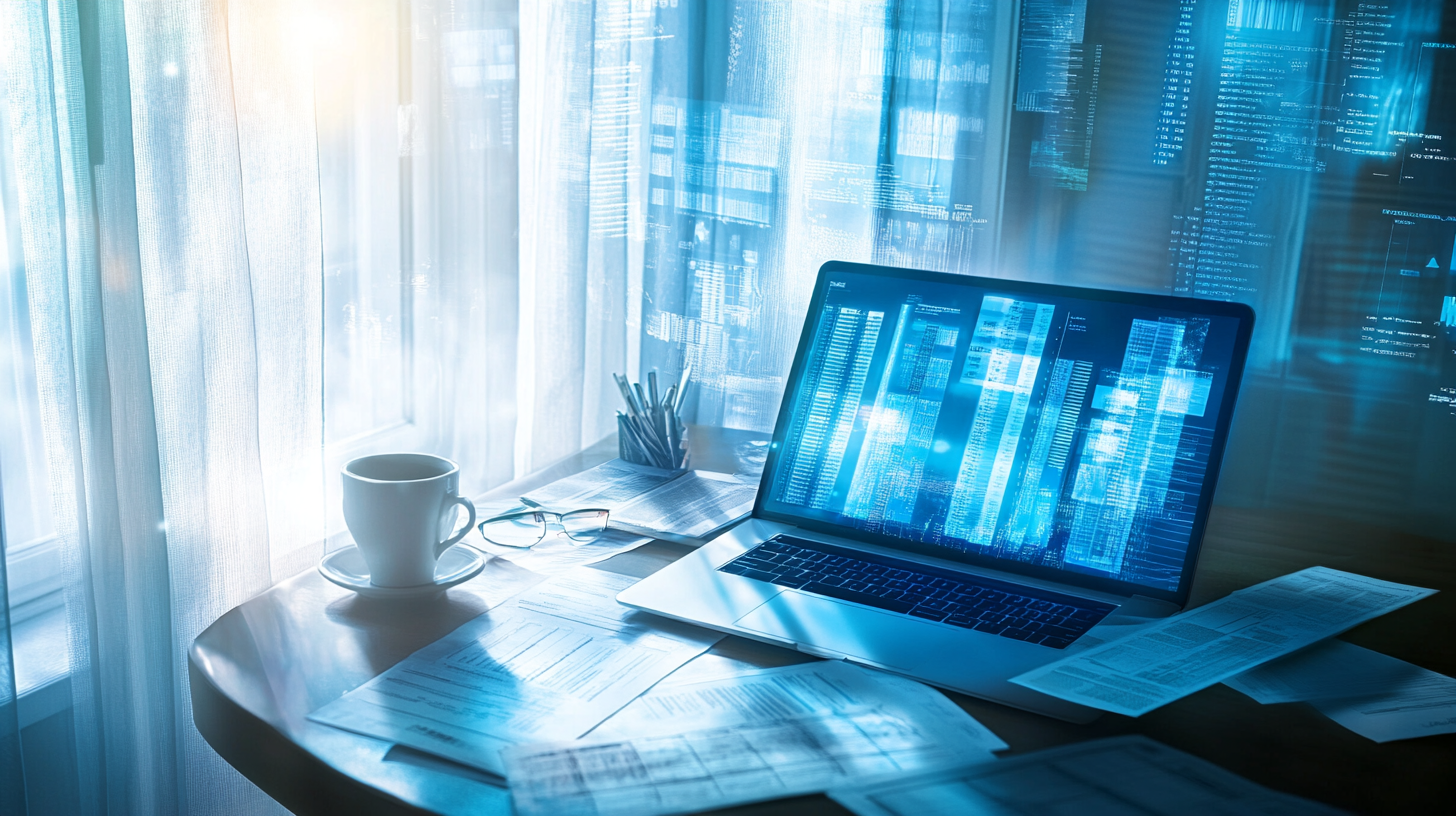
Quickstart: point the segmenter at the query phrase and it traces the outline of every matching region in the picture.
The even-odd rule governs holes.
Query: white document
[[[608,509],[611,513],[609,524],[615,528],[644,535],[672,538],[702,539],[749,515],[754,503],[757,485],[726,474],[703,471],[674,472],[613,460],[530,492],[525,498],[550,509],[561,512],[590,508]]]
[[[628,530],[696,539],[705,538],[748,515],[752,511],[757,490],[757,483],[746,483],[731,475],[702,471],[691,471],[612,511],[611,524]]]
[[[964,741],[962,734],[938,721],[911,722],[875,709],[850,714],[781,719],[770,724],[709,729],[616,741],[591,741],[514,746],[503,753],[517,816],[643,816],[701,810],[808,793],[886,775],[916,772],[966,763],[966,758],[992,760],[992,754]]]
[[[1328,640],[1224,681],[1228,685],[1262,703],[1312,702],[1317,709],[1341,725],[1378,743],[1437,734],[1456,733],[1456,679],[1338,640]]]
[[[1295,816],[1344,813],[1338,809],[1268,789],[1214,765],[1141,736],[1125,736],[1086,742],[958,769],[896,778],[872,785],[831,790],[829,796],[860,816],[1040,816],[1044,814],[1074,814],[1081,816],[1155,816],[1275,814]]]
[[[481,538],[472,545],[494,556],[506,559],[516,565],[543,575],[555,575],[577,567],[598,563],[621,553],[635,549],[651,541],[649,537],[623,531],[608,529],[590,541],[578,542],[559,532],[548,532],[546,538],[531,548],[513,548],[494,544]]]
[[[311,720],[402,744],[501,774],[500,749],[519,742],[570,739],[582,735],[718,640],[721,634],[635,612],[616,603],[614,597],[636,579],[596,570],[577,569],[539,585],[464,625],[356,689],[310,715]]]
[[[1070,645],[1063,650],[1064,656],[1076,653],[1122,639],[1163,619],[1133,618],[1109,624],[1104,623],[1078,638]]]
[[[696,658],[655,686],[653,692],[672,687],[728,678],[757,673],[773,667],[763,667],[729,656],[708,652]]]
[[[1397,689],[1375,697],[1318,701],[1313,704],[1322,713],[1344,727],[1378,743],[1439,734],[1456,733],[1456,679],[1427,671],[1420,679],[1408,682]]]
[[[1337,639],[1329,639],[1225,680],[1225,684],[1263,704],[1298,702],[1332,699],[1379,696],[1433,676],[1439,679],[1444,676],[1403,661]]]
[[[528,493],[526,498],[550,509],[560,511],[592,508],[612,510],[679,476],[673,471],[637,465],[614,459],[592,468],[549,484]]]
[[[1321,567],[1313,567],[1239,591],[1207,605],[1166,618],[1121,639],[1077,653],[1011,679],[1015,683],[1069,701],[1135,717],[1273,659],[1292,652],[1434,593],[1426,589],[1393,583]]]
[[[956,743],[989,753],[1009,747],[998,737],[937,690],[912,680],[833,659],[778,668],[754,670],[716,679],[683,685],[659,686],[622,709],[590,734],[591,738],[626,738],[714,728],[772,725],[793,718],[820,715],[844,715],[871,708],[909,723],[937,722],[956,733]]]

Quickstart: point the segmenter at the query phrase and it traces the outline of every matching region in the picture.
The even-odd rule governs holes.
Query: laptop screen
[[[831,263],[822,269],[785,396],[760,497],[759,513],[858,538],[1089,586],[1181,599],[1201,534],[1252,323],[1252,312],[1236,304],[1122,293]]]

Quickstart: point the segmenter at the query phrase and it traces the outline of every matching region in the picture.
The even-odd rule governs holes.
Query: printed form
[[[644,736],[710,728],[770,725],[797,717],[836,714],[875,709],[908,722],[937,721],[958,733],[957,742],[989,753],[1009,747],[997,736],[937,690],[916,681],[837,660],[826,660],[772,669],[745,669],[725,676],[687,684],[661,685],[626,706],[588,735],[593,738]]]
[[[783,719],[762,725],[714,728],[615,741],[596,740],[515,746],[503,752],[516,813],[521,816],[645,816],[706,809],[815,792],[883,775],[913,772],[964,764],[968,756],[990,762],[994,755],[962,741],[961,734],[937,721],[914,722],[874,709],[855,712]]]
[[[1456,679],[1340,640],[1328,640],[1224,681],[1224,683],[1263,704],[1310,701],[1316,709],[1341,725],[1378,743],[1437,734],[1456,733]]]
[[[579,473],[556,481],[528,493],[526,498],[552,509],[567,510],[590,508],[602,508],[611,510],[676,478],[678,474],[672,471],[637,465],[617,460],[612,460]]]
[[[1188,814],[1267,814],[1271,816],[1327,816],[1344,811],[1265,788],[1198,758],[1138,735],[1085,742],[954,770],[897,778],[876,784],[830,791],[830,797],[860,816],[1039,816],[1052,813],[1082,816],[1184,816]]]
[[[757,482],[746,482],[734,476],[706,471],[674,472],[613,460],[528,493],[525,498],[548,508],[564,511],[587,508],[601,508],[611,511],[610,525],[626,531],[661,537],[696,539],[706,538],[748,515],[752,510],[757,490]]]
[[[614,512],[612,522],[626,529],[647,533],[697,539],[706,538],[747,516],[752,511],[757,491],[757,483],[746,483],[733,476],[705,471],[692,471],[626,504]]]
[[[483,540],[472,546],[507,560],[516,565],[543,575],[555,575],[573,568],[595,564],[619,554],[633,550],[652,540],[648,537],[609,528],[588,542],[577,542],[560,533],[548,535],[543,541],[528,549],[499,546]]]
[[[313,721],[391,741],[501,774],[500,749],[519,742],[571,739],[582,735],[721,638],[720,634],[638,613],[617,604],[614,597],[637,579],[596,570],[579,568],[541,584],[464,625],[361,686],[310,715]]]
[[[1012,682],[1071,702],[1136,717],[1252,668],[1428,596],[1435,591],[1371,578],[1322,567],[1312,567],[1236,592],[1216,602],[1166,618],[1121,639],[1080,652],[1013,678]]]

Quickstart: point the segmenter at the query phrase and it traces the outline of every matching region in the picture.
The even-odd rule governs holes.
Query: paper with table
[[[819,791],[872,776],[990,760],[1006,744],[936,690],[907,679],[837,661],[820,661],[781,668],[738,670],[710,680],[658,688],[621,710],[581,742],[517,746],[504,753],[517,814],[638,815],[707,809]]]
[[[720,634],[639,613],[616,604],[614,597],[636,579],[597,570],[576,569],[544,582],[466,624],[354,690],[309,715],[311,720],[391,741],[501,774],[500,750],[514,743],[575,738],[585,733],[721,638]]]
[[[832,798],[860,816],[1040,816],[1044,814],[1076,814],[1082,816],[1183,816],[1189,814],[1324,816],[1344,811],[1266,788],[1209,763],[1141,736],[1125,736],[1085,742],[967,767],[896,778],[875,784],[829,791]]]
[[[1310,702],[1315,708],[1339,724],[1378,743],[1437,734],[1456,733],[1456,679],[1340,640],[1327,640],[1224,681],[1224,683],[1262,703]]]
[[[577,542],[560,533],[549,533],[541,542],[530,548],[515,548],[498,545],[480,537],[471,545],[488,553],[505,559],[520,567],[545,575],[554,575],[574,568],[598,563],[619,554],[633,550],[651,541],[650,537],[609,528],[588,542]]]
[[[917,681],[835,660],[824,660],[778,668],[741,670],[718,678],[687,684],[660,685],[619,711],[591,733],[590,738],[626,738],[712,728],[772,725],[796,717],[842,714],[874,709],[911,723],[938,722],[957,733],[956,743],[987,752],[1007,749],[1004,742],[940,692]]]
[[[503,752],[517,815],[645,816],[706,809],[804,794],[885,775],[914,772],[964,763],[968,755],[990,761],[993,755],[957,741],[957,734],[937,722],[911,722],[872,708],[852,713],[790,718],[763,725],[715,728],[614,741],[590,740],[513,747]]]
[[[1389,582],[1322,567],[1313,567],[1241,590],[1215,602],[1170,617],[1140,629],[1127,637],[1071,655],[1013,678],[1013,682],[1056,697],[1100,709],[1136,717],[1268,661],[1344,631],[1356,625],[1435,593],[1431,590]]]
[[[705,471],[668,471],[613,460],[530,492],[525,498],[550,509],[562,511],[585,508],[602,508],[612,511],[609,524],[617,529],[655,537],[697,539],[708,538],[748,515],[752,511],[757,489],[757,482],[746,482],[730,475]]]
[[[671,480],[679,474],[673,471],[637,465],[614,459],[530,491],[526,497],[533,501],[551,508],[575,509],[589,507],[612,509],[647,493]]]

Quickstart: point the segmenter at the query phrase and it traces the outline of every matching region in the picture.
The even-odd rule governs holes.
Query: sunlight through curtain
[[[288,3],[50,3],[4,4],[14,165],[52,498],[65,566],[66,625],[80,812],[87,813],[265,813],[277,807],[211,752],[192,726],[184,657],[192,638],[218,615],[298,568],[321,535],[320,264],[317,176],[308,52],[299,45]]]
[[[10,555],[52,547],[69,702],[77,781],[66,789],[80,813],[272,813],[275,806],[206,747],[192,725],[184,656],[193,637],[220,614],[346,543],[336,470],[351,457],[397,449],[434,452],[460,461],[463,493],[476,494],[551,464],[613,433],[620,398],[610,375],[695,372],[684,410],[693,423],[768,432],[773,426],[815,275],[823,261],[842,260],[1251,301],[1261,317],[1218,496],[1220,503],[1340,516],[1448,538],[1456,534],[1447,470],[1456,450],[1456,267],[1448,163],[1400,159],[1424,134],[1451,117],[1449,50],[1428,49],[1452,24],[1439,0],[1414,1],[1380,36],[1390,55],[1377,71],[1340,50],[1340,32],[1364,13],[1356,2],[1290,4],[1276,23],[1227,14],[1227,4],[1128,0],[541,0],[11,0],[0,4],[5,109],[0,154],[8,274],[0,298],[0,462]],[[21,766],[22,626],[13,612],[37,592],[10,568],[10,605],[0,607],[0,807],[15,812],[49,770]],[[1219,99],[1257,97],[1265,137],[1235,140]],[[1344,105],[1385,134],[1362,154],[1322,111]],[[1294,113],[1270,88],[1285,83],[1312,101]]]
[[[7,602],[0,629],[0,770],[8,796],[34,793],[27,806],[87,813],[268,813],[278,808],[211,751],[193,726],[185,657],[192,639],[222,613],[348,542],[339,511],[337,467],[352,456],[389,450],[428,450],[460,460],[463,492],[478,493],[516,476],[517,274],[516,250],[517,24],[514,0],[441,5],[395,0],[98,3],[91,0],[0,4],[7,129],[0,154],[8,239],[0,416],[18,420],[1,435],[0,461],[16,466],[3,508],[24,523],[28,556],[53,554],[60,616],[53,630],[27,620],[27,632],[64,637],[64,649],[16,646]],[[70,705],[53,722],[69,722],[73,769],[22,766],[17,676],[69,689]],[[9,669],[14,654],[31,669],[44,650],[49,673]]]

